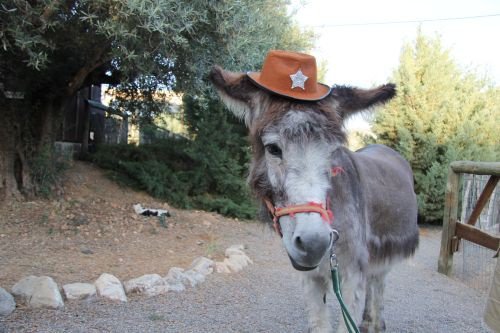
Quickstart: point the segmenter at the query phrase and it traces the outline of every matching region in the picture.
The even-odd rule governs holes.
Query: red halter
[[[321,203],[311,202],[305,204],[286,206],[288,207],[274,207],[270,201],[266,199],[264,199],[266,206],[273,218],[273,226],[276,232],[282,237],[281,228],[279,224],[279,218],[286,215],[290,215],[292,217],[298,213],[319,213],[324,221],[331,225],[333,223],[334,217],[333,212],[329,208],[325,208]]]
[[[331,225],[333,223],[334,217],[333,213],[329,207],[329,198],[327,198],[326,207],[323,204],[315,202],[309,202],[305,204],[294,205],[283,207],[275,207],[269,199],[263,199],[269,212],[273,218],[273,226],[276,232],[282,237],[281,228],[279,222],[279,218],[286,215],[290,215],[292,217],[298,213],[317,213],[321,215],[322,219],[326,222]],[[331,171],[332,176],[336,176],[344,171],[341,167],[333,167]]]

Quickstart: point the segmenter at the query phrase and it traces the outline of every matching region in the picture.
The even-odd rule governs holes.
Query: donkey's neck
[[[355,220],[360,221],[364,221],[365,215],[364,201],[360,179],[353,157],[353,153],[345,147],[340,147],[334,153],[332,161],[332,168],[338,170],[332,178],[332,183],[330,196],[331,204],[331,208],[335,217],[334,225],[340,229],[347,228]]]

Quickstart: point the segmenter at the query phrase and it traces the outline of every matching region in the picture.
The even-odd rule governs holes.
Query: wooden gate
[[[500,237],[491,234],[475,227],[476,222],[500,178],[500,162],[487,162],[455,161],[450,164],[446,189],[442,236],[440,254],[438,262],[438,271],[443,274],[450,275],[452,271],[453,259],[453,254],[458,251],[460,239],[464,239],[492,250],[498,253],[500,246]],[[460,183],[463,173],[482,175],[491,175],[477,202],[468,220],[464,223],[458,220],[458,212]]]

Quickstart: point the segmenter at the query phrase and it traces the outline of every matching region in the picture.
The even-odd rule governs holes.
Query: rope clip
[[[338,240],[340,237],[338,232],[336,229],[332,229],[331,232],[330,237],[331,235],[330,254],[330,265],[331,269],[336,268],[338,267],[337,256],[336,258],[335,249],[335,244]]]

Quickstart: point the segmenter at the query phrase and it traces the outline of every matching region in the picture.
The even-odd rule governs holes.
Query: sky
[[[444,48],[450,50],[452,58],[465,69],[474,69],[481,75],[485,74],[492,78],[496,85],[500,87],[500,0],[379,0],[375,1],[369,0],[292,0],[292,6],[296,11],[296,18],[300,25],[313,28],[319,36],[312,54],[319,60],[326,59],[328,63],[328,70],[324,84],[341,84],[366,87],[387,82],[399,63],[400,52],[403,44],[414,41],[419,25],[426,36],[440,35]],[[393,24],[353,25],[337,26],[345,24],[360,24],[374,22],[415,21],[489,15],[499,14],[493,17],[429,22],[420,22]]]

